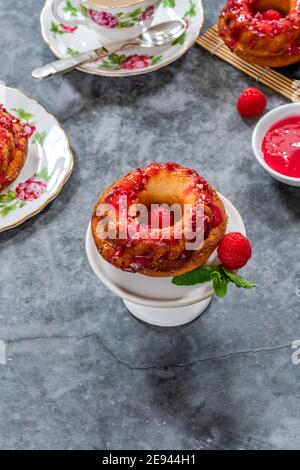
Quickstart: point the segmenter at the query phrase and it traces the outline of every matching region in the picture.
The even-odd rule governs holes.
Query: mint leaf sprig
[[[172,284],[179,286],[191,286],[199,284],[203,284],[212,281],[215,294],[219,297],[225,297],[228,291],[228,284],[233,283],[238,288],[252,289],[256,287],[256,285],[245,278],[237,274],[226,269],[222,264],[218,266],[207,266],[202,268],[198,268],[192,271],[179,276],[175,276],[172,280]]]

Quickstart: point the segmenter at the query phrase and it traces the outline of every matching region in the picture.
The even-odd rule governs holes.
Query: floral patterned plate
[[[8,87],[0,82],[0,102],[9,112],[17,117],[25,124],[24,128],[29,137],[29,146],[28,155],[24,166],[18,178],[11,186],[0,192],[0,232],[15,227],[39,212],[60,193],[63,186],[71,175],[73,167],[73,157],[68,138],[56,119],[51,115],[40,105],[19,91]]]
[[[172,44],[163,48],[150,48],[145,53],[145,48],[137,47],[120,54],[111,54],[106,58],[79,68],[79,70],[89,73],[104,76],[113,76],[117,77],[143,74],[159,69],[181,57],[195,42],[198,36],[204,20],[202,0],[162,0],[155,17],[153,24],[175,19],[182,18],[187,22],[188,26],[186,33]],[[92,31],[88,30],[85,26],[71,27],[64,24],[58,24],[52,13],[52,6],[53,0],[47,0],[41,14],[41,26],[43,38],[57,57],[62,58],[78,54],[85,51],[99,47],[100,43],[99,37]],[[80,17],[81,13],[75,8],[71,0],[65,0],[61,7],[61,14],[67,19],[75,16]]]

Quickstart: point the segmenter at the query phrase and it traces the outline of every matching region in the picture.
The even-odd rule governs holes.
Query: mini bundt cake
[[[227,218],[224,205],[214,190],[196,171],[171,163],[153,163],[143,169],[138,169],[117,181],[101,194],[94,210],[91,223],[93,237],[97,248],[102,257],[117,268],[129,272],[136,272],[150,276],[170,277],[188,272],[204,264],[217,247],[226,230]],[[201,244],[195,248],[190,248],[191,237],[196,236],[198,230],[202,231]],[[146,208],[146,218],[142,221],[140,206]],[[172,207],[180,207],[180,213],[174,215]],[[127,203],[120,207],[120,200]]]
[[[15,117],[8,113],[4,107],[0,105],[0,192],[7,186],[11,184],[18,176],[26,160],[28,149],[28,137],[21,122]]]
[[[224,40],[227,46],[236,54],[247,61],[265,67],[283,67],[300,61],[300,4],[299,0],[228,0],[219,18],[219,34]]]

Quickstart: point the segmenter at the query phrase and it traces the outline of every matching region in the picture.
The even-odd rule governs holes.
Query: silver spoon
[[[113,53],[136,46],[145,47],[153,47],[166,45],[173,42],[181,36],[186,30],[186,23],[180,20],[176,20],[158,24],[145,31],[139,36],[126,43],[122,42],[110,44],[94,50],[88,51],[74,57],[59,60],[38,68],[32,71],[32,77],[38,79],[44,79],[53,76],[67,73],[75,68],[89,63]]]

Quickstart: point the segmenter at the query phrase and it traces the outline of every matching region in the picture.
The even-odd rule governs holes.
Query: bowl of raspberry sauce
[[[292,186],[296,186],[300,187],[300,103],[293,103],[276,108],[264,116],[258,123],[253,133],[252,144],[254,153],[258,161],[262,166],[271,176],[279,181]]]

